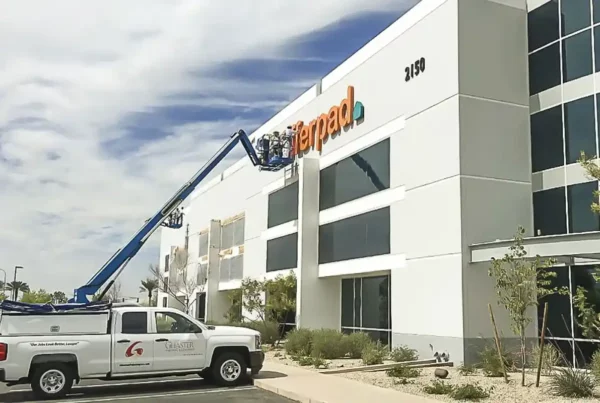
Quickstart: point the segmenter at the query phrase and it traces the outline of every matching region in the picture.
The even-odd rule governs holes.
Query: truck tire
[[[246,361],[242,355],[236,352],[224,352],[215,359],[212,368],[212,377],[217,385],[222,386],[234,386],[239,385],[247,379],[247,366]]]
[[[72,369],[68,366],[62,363],[49,363],[41,365],[36,368],[30,381],[31,383],[31,387],[36,397],[40,399],[55,399],[64,397],[69,393],[73,385],[74,377]]]

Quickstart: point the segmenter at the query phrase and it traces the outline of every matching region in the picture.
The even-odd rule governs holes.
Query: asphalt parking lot
[[[197,376],[189,377],[176,377],[124,382],[84,381],[74,386],[71,393],[66,399],[55,400],[51,402],[87,403],[98,402],[141,403],[178,402],[178,403],[195,402],[201,399],[203,403],[240,403],[244,402],[289,403],[293,401],[249,385],[232,388],[218,388],[207,384]],[[7,403],[28,403],[39,402],[34,397],[28,385],[19,385],[9,388],[0,384],[0,402]]]

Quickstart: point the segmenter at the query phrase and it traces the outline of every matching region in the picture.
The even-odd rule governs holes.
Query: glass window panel
[[[266,272],[295,268],[297,267],[297,258],[298,236],[297,232],[286,236],[267,241],[267,265]]]
[[[221,258],[220,261],[219,269],[220,273],[220,280],[221,282],[225,282],[229,281],[230,275],[230,273],[231,259],[225,259]]]
[[[268,221],[267,226],[269,228],[294,220],[298,219],[298,180],[296,182],[270,194],[268,198]]]
[[[354,327],[354,287],[354,279],[342,279],[342,313],[341,326]]]
[[[538,329],[540,333],[542,329],[544,305],[547,301],[549,307],[545,335],[545,337],[571,337],[571,308],[570,297],[567,295],[562,295],[554,294],[539,299],[538,312]],[[556,267],[551,270],[556,273],[556,277],[552,278],[550,287],[564,287],[569,288],[569,271],[568,267]]]
[[[362,325],[362,279],[356,278],[354,281],[355,290],[354,288],[354,327],[361,327]]]
[[[600,283],[596,283],[593,277],[593,274],[595,270],[593,266],[572,266],[571,270],[572,292],[575,294],[578,287],[581,287],[587,291],[586,297],[589,304],[598,312],[600,312]],[[580,320],[579,316],[579,310],[573,305],[573,310],[575,327],[574,332],[575,338],[588,338],[583,335],[583,331],[578,324]]]
[[[533,201],[534,219],[535,235],[554,235],[567,233],[566,212],[565,189],[561,187],[533,193]]]
[[[594,43],[595,71],[598,72],[600,71],[600,26],[596,26],[594,29]],[[599,7],[600,9],[600,5],[599,3]]]
[[[548,169],[564,165],[563,137],[562,120],[562,107],[560,105],[555,107],[542,111],[531,116],[532,168],[533,172],[537,172]]]
[[[380,276],[376,277],[366,277],[362,279],[362,327],[376,329],[389,329],[389,300],[388,296],[389,288],[389,276]]]
[[[232,222],[221,227],[221,250],[225,250],[231,248],[233,245],[233,232],[234,228],[232,224]]]
[[[585,152],[587,156],[592,156],[596,154],[595,123],[594,96],[589,96],[577,100],[566,103],[564,108],[565,133],[567,156],[567,163],[576,163],[580,156],[581,151]]]
[[[560,67],[560,51],[559,42],[535,52],[529,56],[529,75],[530,95],[534,95],[545,90],[558,86],[561,82]]]
[[[600,0],[594,0],[592,1],[593,9],[593,19],[594,23],[599,23],[600,21]]]
[[[568,204],[569,230],[570,233],[575,233],[600,230],[600,221],[598,215],[591,210],[591,205],[594,200],[593,192],[598,190],[598,181],[583,183],[575,185],[571,185],[567,187]]]
[[[244,241],[245,219],[243,218],[238,220],[233,223],[234,230],[233,243],[234,246],[243,245]]]
[[[206,304],[206,294],[207,293],[203,292],[197,294],[197,310],[196,315],[198,319],[202,322],[205,322]]]
[[[342,160],[333,165],[322,170],[320,174],[320,210],[324,210],[361,197],[389,188],[390,184],[390,140],[389,138],[368,148]]]
[[[592,360],[592,356],[596,351],[600,349],[600,343],[596,342],[591,342],[575,341],[575,368],[588,369],[590,364]]]
[[[592,55],[591,28],[585,31],[563,40],[562,60],[563,66],[563,81],[566,82],[588,75],[592,74]]]
[[[558,0],[552,0],[533,10],[528,13],[528,29],[529,51],[532,51],[556,40],[559,38],[559,11]]]
[[[125,312],[122,317],[122,334],[147,334],[147,312]]]
[[[585,28],[591,26],[591,19],[590,0],[563,0],[561,3],[562,25],[561,31],[563,36],[567,35]]]
[[[230,259],[230,280],[241,280],[243,276],[243,254],[238,254]]]
[[[208,244],[209,236],[208,232],[206,232],[199,235],[199,256],[201,257],[207,255],[208,255]]]
[[[388,207],[345,219],[321,226],[319,232],[319,264],[364,257],[380,255],[390,253],[390,209]]]

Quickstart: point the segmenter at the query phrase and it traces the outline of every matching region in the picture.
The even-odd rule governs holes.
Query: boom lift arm
[[[102,298],[114,283],[116,279],[129,262],[137,253],[158,227],[163,226],[170,228],[181,228],[183,224],[183,213],[178,207],[198,186],[206,177],[236,146],[240,141],[253,165],[262,170],[277,171],[293,162],[292,158],[281,159],[283,158],[260,159],[247,135],[242,129],[231,136],[227,142],[202,168],[165,203],[155,215],[148,219],[128,243],[114,254],[86,284],[75,290],[74,298],[68,301],[72,303],[88,303],[88,296],[96,293],[110,280],[99,297]]]

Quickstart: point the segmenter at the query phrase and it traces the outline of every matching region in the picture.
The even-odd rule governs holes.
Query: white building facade
[[[571,170],[566,180],[589,182],[580,171],[563,162],[551,172],[532,170],[532,135],[529,115],[562,102],[562,80],[530,97],[531,34],[528,41],[528,10],[530,29],[533,10],[555,5],[556,1],[494,0],[424,0],[254,132],[256,136],[303,122],[297,166],[276,173],[260,172],[246,158],[229,167],[191,196],[182,230],[162,229],[160,268],[164,272],[173,248],[185,244],[185,226],[189,224],[189,254],[207,279],[192,313],[206,320],[222,321],[229,304],[226,291],[239,288],[242,278],[271,278],[294,271],[298,279],[296,326],[366,332],[391,346],[407,345],[429,358],[436,351],[446,351],[454,362],[469,361],[492,332],[487,303],[496,307],[492,280],[488,276],[489,256],[507,251],[485,242],[511,238],[520,224],[534,234],[534,198],[547,187],[565,189],[565,169]],[[495,307],[499,327],[506,337],[512,337],[505,314]],[[167,294],[159,292],[159,305],[176,303]],[[528,336],[535,337],[538,327],[535,319]]]

